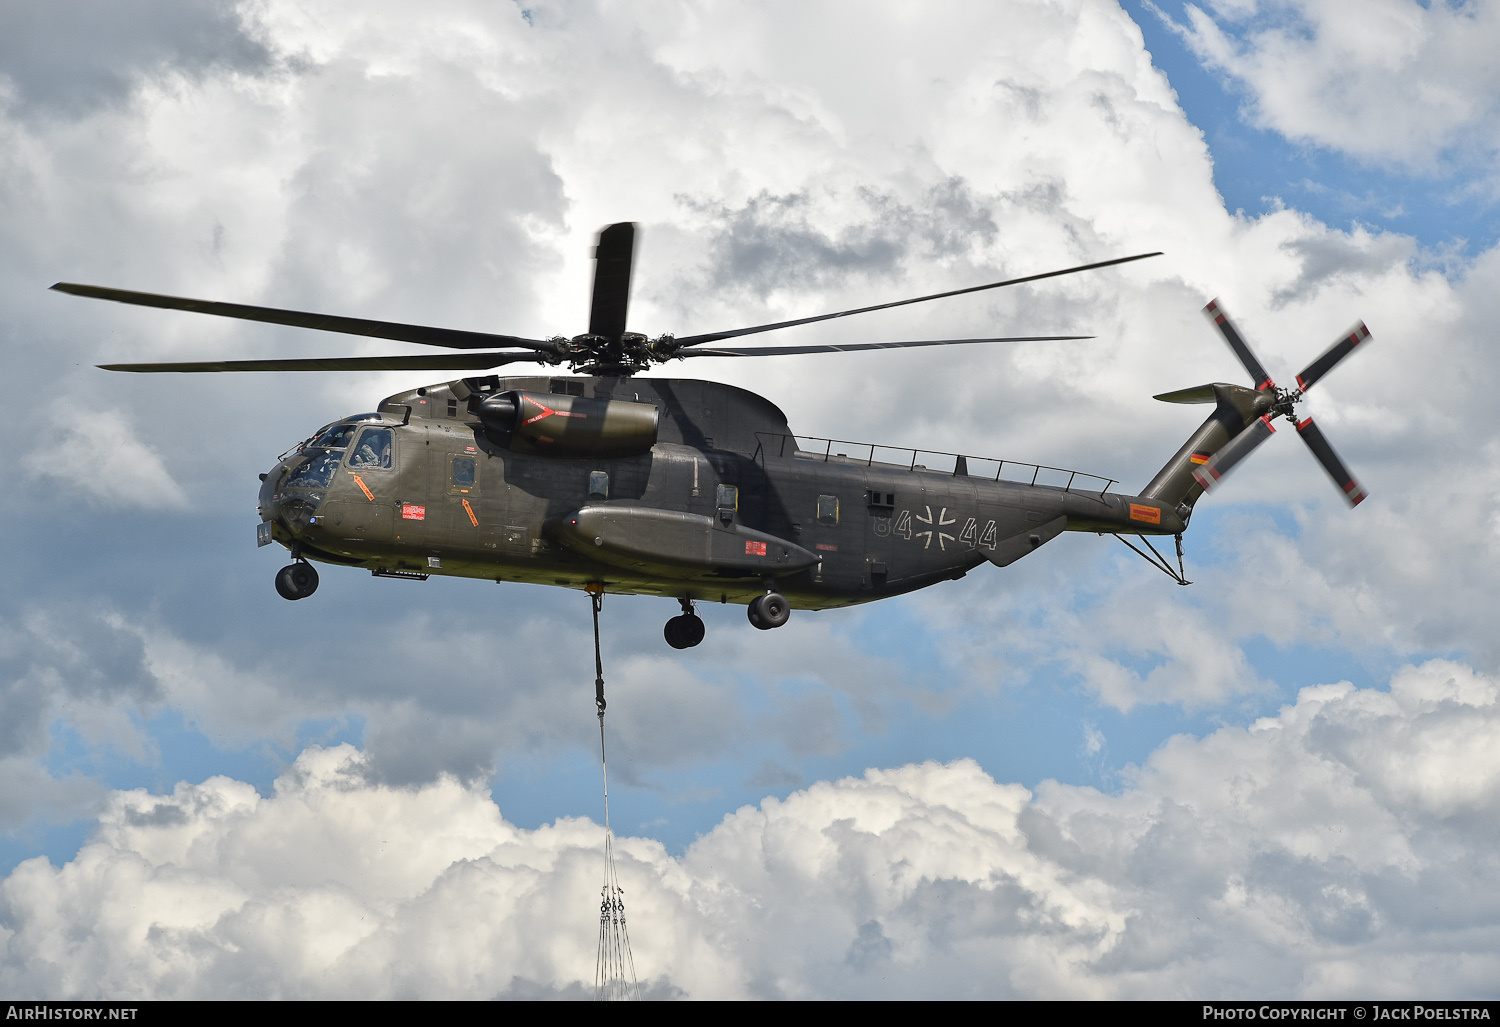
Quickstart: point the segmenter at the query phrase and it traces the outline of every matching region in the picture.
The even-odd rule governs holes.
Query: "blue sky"
[[[604,605],[613,822],[628,854],[646,977],[662,995],[1403,995],[1415,979],[1380,960],[1436,959],[1439,994],[1493,994],[1494,915],[1471,911],[1451,960],[1421,921],[1451,879],[1488,887],[1500,767],[1463,747],[1496,736],[1494,601],[1496,438],[1487,329],[1496,271],[1495,96],[1479,44],[1500,36],[1489,12],[1386,1],[1359,27],[1320,2],[955,5],[917,26],[894,4],[851,26],[839,6],[698,7],[662,19],[604,3],[509,9],[452,0],[419,17],[401,5],[156,3],[130,25],[96,35],[62,14],[26,20],[24,47],[0,45],[0,210],[15,228],[0,246],[0,349],[30,406],[11,432],[5,472],[28,490],[1,543],[11,587],[0,603],[0,881],[0,982],[46,994],[515,995],[575,988],[569,945],[588,947],[591,924],[556,913],[590,876],[601,803],[586,597],[566,590],[435,578],[419,585],[329,567],[314,598],[287,604],[270,585],[284,554],[253,545],[255,476],[300,437],[419,380],[400,374],[121,379],[91,367],[107,360],[382,352],[358,341],[84,301],[45,291],[57,279],[529,335],[573,332],[586,304],[592,233],[626,216],[642,224],[631,327],[684,333],[837,309],[1154,248],[1167,256],[1097,277],[805,330],[782,343],[1088,329],[1096,344],[939,359],[915,352],[781,361],[700,361],[687,371],[768,395],[800,432],[1076,466],[1138,489],[1197,424],[1202,410],[1152,403],[1153,393],[1242,375],[1199,309],[1219,295],[1276,374],[1294,370],[1360,317],[1375,340],[1307,401],[1373,498],[1351,512],[1297,443],[1276,437],[1199,508],[1188,536],[1185,590],[1108,539],[1071,532],[1022,562],[866,608],[794,615],[778,632],[754,632],[740,607],[706,607],[706,643],[679,655],[660,642],[675,602],[611,596]],[[945,992],[945,925],[962,921],[979,974]],[[714,934],[730,895],[759,911],[738,951]],[[422,929],[492,932],[423,977],[440,948]],[[1169,895],[1154,868],[1181,858],[1184,887]],[[471,889],[510,897],[475,915]],[[32,55],[66,52],[70,76]],[[129,976],[148,949],[160,975]],[[1278,72],[1330,65],[1345,77]]]
[[[1126,7],[1143,34],[1154,64],[1166,73],[1189,120],[1203,132],[1214,160],[1214,182],[1229,209],[1259,216],[1279,204],[1307,212],[1329,226],[1347,229],[1358,223],[1377,230],[1412,236],[1426,250],[1463,259],[1492,248],[1500,231],[1500,213],[1494,204],[1465,190],[1473,181],[1461,165],[1418,176],[1380,160],[1362,159],[1308,139],[1293,139],[1260,125],[1250,112],[1254,92],[1222,71],[1204,64],[1168,23],[1186,26],[1185,3],[1168,1],[1158,4],[1132,4]],[[1247,36],[1266,27],[1299,21],[1268,11],[1233,26]]]

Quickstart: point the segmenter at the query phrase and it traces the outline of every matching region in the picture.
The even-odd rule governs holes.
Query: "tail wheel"
[[[761,630],[769,630],[784,625],[790,617],[790,607],[785,597],[778,593],[772,592],[752,600],[748,607],[747,614],[752,625]]]
[[[318,574],[312,566],[306,563],[298,562],[282,568],[275,577],[275,586],[278,593],[287,600],[298,600],[312,595],[317,589],[319,582]]]

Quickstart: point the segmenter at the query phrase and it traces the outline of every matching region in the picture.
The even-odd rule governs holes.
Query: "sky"
[[[858,609],[795,613],[783,629],[756,632],[738,607],[704,607],[705,643],[677,653],[660,636],[675,602],[608,596],[603,611],[612,822],[642,992],[660,998],[1495,997],[1500,976],[1500,584],[1500,438],[1492,325],[1500,309],[1500,5],[1399,0],[1049,0],[966,3],[593,3],[0,0],[0,363],[11,399],[0,472],[13,486],[0,556],[0,992],[34,998],[588,998],[604,850],[587,597],[568,590],[461,580],[392,581],[328,567],[315,597],[288,604],[271,587],[286,554],[254,546],[256,476],[312,430],[428,379],[407,373],[133,377],[96,370],[104,362],[398,352],[399,345],[87,301],[46,291],[59,280],[538,337],[584,330],[593,234],[614,220],[640,224],[630,328],[652,334],[705,332],[875,303],[1151,250],[1165,255],[1110,270],[792,330],[778,344],[998,334],[1092,334],[1088,343],[697,362],[652,373],[726,381],[770,397],[799,433],[1072,466],[1140,489],[1204,413],[1151,401],[1155,393],[1245,376],[1200,310],[1217,296],[1275,376],[1287,378],[1360,319],[1373,334],[1305,403],[1371,494],[1351,511],[1301,445],[1276,436],[1200,505],[1185,540],[1189,587],[1179,587],[1108,538],[1069,533],[1022,562]]]

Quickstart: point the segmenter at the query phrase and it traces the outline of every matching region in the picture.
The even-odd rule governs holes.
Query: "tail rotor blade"
[[[1324,376],[1358,346],[1370,337],[1370,332],[1361,321],[1351,331],[1341,338],[1297,375],[1298,387],[1304,392]]]
[[[1212,490],[1230,469],[1242,460],[1275,432],[1270,415],[1265,415],[1254,421],[1221,448],[1205,463],[1193,471],[1193,477],[1207,491]]]
[[[596,262],[588,334],[613,340],[621,338],[625,334],[633,259],[635,224],[627,222],[609,225],[600,232],[595,252]]]
[[[1209,302],[1205,308],[1205,312],[1218,328],[1232,350],[1251,376],[1257,392],[1275,386],[1270,377],[1215,299]]]
[[[1368,493],[1352,476],[1335,452],[1321,431],[1310,417],[1296,425],[1299,435],[1342,492],[1351,507],[1356,506],[1366,498]]]

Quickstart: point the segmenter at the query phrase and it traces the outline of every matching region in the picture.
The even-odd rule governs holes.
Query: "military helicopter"
[[[1294,391],[1277,387],[1215,301],[1206,309],[1256,385],[1214,383],[1154,397],[1172,403],[1213,403],[1215,409],[1137,495],[1120,494],[1115,480],[1037,464],[797,436],[773,403],[741,388],[699,380],[636,377],[654,365],[692,357],[743,357],[1087,338],[1083,336],[1032,336],[747,348],[716,345],[744,336],[1104,268],[1159,255],[1146,253],[851,310],[707,334],[650,338],[626,330],[636,226],[620,222],[599,234],[588,332],[569,338],[534,339],[183,298],[68,283],[51,287],[73,295],[421,344],[463,352],[422,355],[99,365],[106,370],[132,372],[487,370],[513,363],[567,364],[572,376],[472,376],[390,395],[375,410],[328,424],[282,455],[260,479],[258,545],[281,543],[293,558],[275,577],[276,590],[290,601],[309,597],[319,585],[313,562],[369,569],[377,577],[426,580],[433,573],[674,598],[682,611],[665,623],[664,638],[674,649],[693,647],[705,637],[696,602],[743,603],[756,629],[785,625],[792,608],[821,609],[869,602],[957,578],[986,562],[1005,568],[1068,530],[1112,534],[1184,585],[1181,540],[1198,497],[1274,432],[1273,419],[1287,417],[1352,505],[1366,495],[1309,417],[1298,422],[1294,410],[1306,391],[1370,335],[1361,323],[1302,371]],[[1169,535],[1178,541],[1176,569],[1146,538]]]

